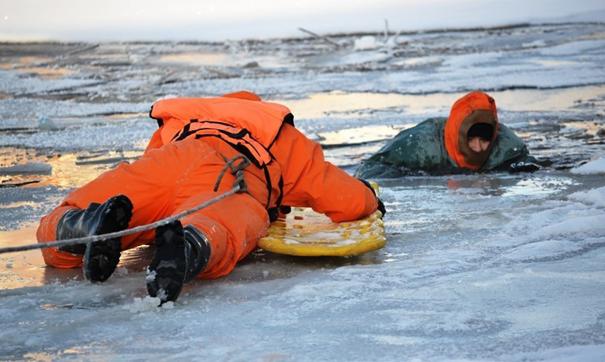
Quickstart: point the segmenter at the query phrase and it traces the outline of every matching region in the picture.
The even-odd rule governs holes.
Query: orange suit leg
[[[194,195],[199,195],[211,191],[217,177],[226,162],[209,144],[191,138],[148,151],[142,157],[130,164],[124,163],[113,169],[104,173],[92,181],[70,193],[56,209],[42,219],[38,228],[37,237],[40,242],[55,240],[57,223],[66,211],[74,207],[83,209],[93,202],[102,203],[112,196],[124,194],[133,202],[133,214],[129,227],[150,223],[173,214],[179,205],[190,199]],[[49,265],[61,268],[71,268],[81,266],[81,256],[59,251],[55,248],[43,249],[44,260]],[[122,237],[122,250],[153,242],[154,230],[141,234]],[[231,189],[233,177],[228,173],[221,184],[221,189]],[[220,191],[212,194],[212,196],[218,195]]]
[[[59,221],[66,211],[75,208],[72,206],[59,206],[42,218],[37,230],[36,235],[38,242],[46,242],[56,240],[56,229]],[[82,263],[82,257],[74,254],[59,251],[55,248],[49,248],[47,249],[42,249],[42,254],[45,264],[59,268],[74,268],[79,267]]]
[[[231,195],[211,205],[181,219],[183,226],[192,225],[205,234],[209,240],[211,250],[210,259],[206,267],[197,277],[203,279],[214,279],[229,274],[240,260],[257,248],[258,240],[265,235],[269,226],[268,214],[262,203],[267,199],[266,185],[258,180],[256,176],[246,170],[253,171],[255,166],[251,165],[244,171],[247,188],[249,192]],[[191,176],[194,180],[182,180],[188,186],[182,189],[176,201],[175,214],[194,207],[231,189],[236,178],[229,172],[224,173],[222,180],[218,187],[216,192],[213,191],[218,175],[222,170],[225,158],[229,159],[238,154],[232,148],[221,142],[212,144],[215,148],[220,149],[221,156],[220,168],[216,169],[216,164],[206,164]]]
[[[269,224],[268,215],[265,208],[253,197],[245,193],[240,193],[228,197],[212,205],[186,217],[181,220],[183,226],[192,225],[205,234],[209,240],[211,250],[210,259],[207,266],[197,277],[203,279],[214,279],[229,274],[240,260],[256,249],[258,240],[266,234]],[[177,212],[193,207],[217,195],[211,191],[194,196],[182,204],[176,211]]]

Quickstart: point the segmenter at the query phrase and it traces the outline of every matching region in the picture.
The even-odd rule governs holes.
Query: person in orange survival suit
[[[150,116],[158,121],[159,128],[153,135],[143,155],[131,164],[123,163],[69,194],[57,208],[42,218],[36,234],[40,242],[107,233],[153,222],[191,208],[232,188],[237,178],[225,169],[242,166],[243,156],[253,164],[242,168],[247,192],[235,194],[168,225],[152,231],[92,244],[88,253],[83,245],[43,249],[45,264],[59,268],[83,267],[85,277],[94,282],[102,282],[111,276],[119,261],[121,251],[144,244],[156,244],[156,249],[146,277],[148,293],[164,302],[176,300],[184,283],[196,277],[210,279],[229,274],[238,262],[257,247],[257,241],[266,234],[270,221],[276,219],[280,205],[309,207],[328,216],[335,222],[359,219],[379,209],[385,213],[383,205],[367,182],[354,178],[325,160],[320,146],[307,138],[294,127],[292,115],[286,106],[263,101],[253,93],[239,92],[215,98],[177,98],[160,100],[153,105]]]

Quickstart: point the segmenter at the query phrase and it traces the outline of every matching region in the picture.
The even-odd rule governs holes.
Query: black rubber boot
[[[179,220],[170,224],[157,228],[155,242],[156,248],[154,256],[147,270],[146,282],[149,295],[160,298],[162,304],[168,301],[175,301],[181,292],[183,284],[191,280],[204,269],[208,262],[210,255],[210,248],[209,243],[205,235],[191,225],[183,228]]]
[[[110,198],[104,204],[92,203],[84,210],[71,210],[65,213],[59,222],[57,228],[57,240],[61,240],[110,233],[126,229],[131,219],[133,206],[130,200],[124,194]],[[121,249],[120,238],[116,238],[103,241],[95,242],[90,245],[90,251],[86,253],[86,244],[60,247],[59,250],[84,256],[83,263],[83,270],[85,278],[93,282],[102,282],[108,279],[115,270],[119,261]]]

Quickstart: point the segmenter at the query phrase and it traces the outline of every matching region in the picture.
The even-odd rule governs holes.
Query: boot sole
[[[146,283],[148,292],[151,297],[159,297],[161,305],[169,301],[175,301],[178,297],[184,284],[187,267],[187,263],[185,255],[184,234],[180,222],[178,225],[171,224],[161,227],[156,230],[156,239],[155,241],[156,249],[154,257],[150,265],[147,270]]]
[[[85,278],[93,282],[104,282],[112,275],[118,265],[121,254],[121,245],[120,238],[117,238],[91,244],[90,249],[90,254],[85,254],[83,267]],[[111,199],[100,226],[96,231],[95,235],[121,231],[127,228],[132,216],[132,204],[126,196],[120,195]]]

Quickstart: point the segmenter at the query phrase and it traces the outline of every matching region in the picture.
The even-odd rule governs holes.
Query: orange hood
[[[497,136],[498,126],[498,122],[496,106],[494,99],[485,93],[478,91],[474,91],[457,100],[453,105],[449,116],[445,124],[444,133],[445,147],[450,158],[455,162],[458,167],[476,171],[480,169],[487,160]],[[467,135],[470,128],[476,123],[486,123],[492,125],[494,129],[489,148],[482,152],[475,152],[468,147],[468,142]]]

